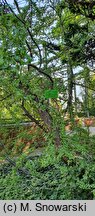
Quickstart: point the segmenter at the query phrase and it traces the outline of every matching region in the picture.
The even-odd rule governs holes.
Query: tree
[[[72,9],[76,4],[75,1],[66,1],[61,1],[61,2],[57,7],[58,20],[53,32],[55,36],[56,36],[62,39],[60,39],[59,49],[61,53],[61,60],[63,64],[66,64],[67,69],[68,97],[67,106],[67,110],[72,113],[73,111],[73,103],[74,99],[73,96],[73,92],[75,88],[76,85],[82,86],[83,78],[84,80],[85,96],[84,106],[89,107],[85,103],[85,101],[88,101],[88,97],[87,94],[89,87],[89,82],[86,78],[87,81],[85,82],[85,68],[88,68],[89,74],[89,75],[86,74],[89,78],[94,69],[93,65],[94,65],[95,54],[94,49],[94,33],[93,28],[94,24],[85,13],[85,9],[82,11],[77,11],[77,7],[76,6],[76,11]],[[80,66],[83,68],[80,74],[80,70],[78,74],[78,71],[74,76],[74,68],[76,68]],[[78,7],[83,2],[81,1],[80,1]],[[85,5],[85,8],[86,8],[86,2],[82,4]],[[80,79],[80,84],[78,80],[78,79]],[[71,2],[74,4],[72,5],[71,6]],[[85,112],[88,113],[88,111]],[[89,69],[90,66],[90,71]]]
[[[15,7],[18,12],[16,13],[10,5],[5,1],[11,12],[11,13],[2,15],[0,20],[2,24],[1,41],[1,51],[3,59],[1,63],[2,87],[1,86],[2,92],[2,96],[1,101],[3,101],[3,105],[9,110],[13,118],[14,109],[15,109],[14,103],[16,105],[17,109],[20,113],[20,119],[22,115],[20,108],[26,117],[37,124],[40,128],[46,131],[52,131],[53,123],[52,111],[50,103],[45,97],[44,94],[45,89],[54,89],[54,81],[51,75],[52,71],[48,65],[52,61],[47,59],[46,54],[46,48],[45,43],[43,39],[43,35],[47,40],[46,33],[46,26],[43,28],[44,21],[48,18],[48,14],[44,19],[44,15],[47,10],[46,6],[38,8],[38,4],[33,1],[28,1],[27,5],[21,9],[16,0],[15,3]],[[55,144],[58,146],[60,143],[60,138],[57,129],[59,130],[57,126],[55,134]],[[50,20],[52,24],[54,21],[53,17],[53,13],[50,9],[50,13],[52,16]],[[45,56],[42,55],[42,53],[45,49]],[[6,85],[8,86],[7,89],[7,96],[6,93]],[[53,113],[57,111],[55,107]],[[32,3],[32,9],[30,8]],[[37,35],[35,39],[35,34]],[[7,30],[10,29],[10,32]]]
[[[88,79],[85,81],[85,68],[89,66],[92,61],[94,64],[94,26],[92,19],[78,11],[72,11],[69,1],[63,1],[54,3],[54,1],[48,1],[43,4],[39,1],[32,1],[28,0],[22,8],[16,0],[14,2],[14,7],[10,6],[7,0],[5,0],[6,7],[10,10],[8,14],[3,13],[0,17],[1,27],[0,37],[1,39],[0,44],[1,60],[0,64],[1,80],[1,96],[2,106],[9,112],[11,117],[21,120],[22,118],[29,119],[37,124],[42,129],[46,132],[51,131],[54,137],[56,146],[60,145],[61,141],[60,134],[60,129],[63,119],[59,104],[63,99],[67,106],[66,109],[64,108],[64,113],[68,111],[72,119],[77,105],[76,95],[74,100],[74,93],[76,85],[82,86],[85,90],[85,99],[84,103],[87,104],[87,91],[90,87]],[[46,97],[46,91],[53,92],[55,90],[61,94],[58,99],[54,98],[48,99]],[[80,65],[83,69],[81,72],[74,73],[74,69]],[[82,83],[83,79],[84,83]],[[90,70],[89,75],[90,77]]]

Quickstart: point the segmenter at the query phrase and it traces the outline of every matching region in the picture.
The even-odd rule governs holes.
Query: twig
[[[25,113],[26,116],[30,119],[31,119],[31,121],[36,123],[40,128],[46,132],[44,126],[39,124],[41,123],[33,117],[25,107],[24,105],[24,101],[22,101],[22,103],[21,107]]]
[[[27,31],[31,39],[36,46],[39,52],[40,62],[40,68],[42,63],[41,51],[37,43],[33,37],[29,29],[26,25],[26,22],[19,17],[10,6],[6,0],[5,1],[5,2],[8,6],[10,10],[19,21],[23,24]],[[26,44],[28,48],[29,49],[30,49],[29,46],[28,41]],[[19,6],[18,5],[18,7],[19,7]],[[20,10],[20,9],[19,8],[19,10]],[[26,41],[27,41],[27,40],[26,39]]]
[[[37,65],[32,64],[28,64],[29,67],[33,67],[34,68],[41,74],[42,74],[48,78],[51,82],[51,88],[53,88],[53,84],[54,84],[52,77],[48,74],[46,73],[41,69],[36,66]]]

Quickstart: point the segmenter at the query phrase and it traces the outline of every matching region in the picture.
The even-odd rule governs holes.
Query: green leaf
[[[56,89],[52,89],[54,90],[46,90],[45,93],[45,97],[46,99],[53,98],[51,99],[55,98],[58,98],[58,90]]]

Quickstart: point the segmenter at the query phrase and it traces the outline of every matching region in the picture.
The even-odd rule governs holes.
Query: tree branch
[[[51,82],[51,88],[53,88],[53,84],[54,84],[52,77],[48,74],[44,72],[44,71],[36,66],[37,65],[32,64],[28,64],[29,69],[31,67],[32,67],[36,69],[40,74],[42,74],[48,78]]]
[[[19,21],[23,24],[29,35],[31,39],[36,46],[39,52],[40,62],[40,66],[41,68],[42,60],[41,51],[37,43],[33,37],[29,29],[26,25],[26,22],[19,17],[10,6],[6,0],[5,1],[5,2],[8,6],[10,10]],[[30,52],[30,48],[28,42],[26,44]],[[26,39],[26,41],[27,41],[27,40]]]
[[[1,101],[5,100],[11,96],[13,95],[11,94],[10,94],[5,97],[1,99],[0,100]]]
[[[28,48],[30,55],[31,58],[33,58],[33,56],[31,48],[27,40],[26,39],[26,44]]]
[[[16,6],[18,12],[21,13],[18,3],[16,0],[14,0],[14,2]]]
[[[92,88],[84,85],[84,84],[73,82],[74,85],[76,85],[80,86],[84,88],[87,88],[93,91],[95,91],[95,89]]]
[[[21,107],[23,110],[26,116],[30,119],[31,119],[31,121],[36,123],[40,128],[46,132],[44,126],[39,124],[41,123],[33,117],[25,107],[24,105],[24,101],[22,101],[22,103]]]
[[[54,50],[59,51],[60,51],[61,48],[60,45],[55,44],[51,42],[46,42],[46,47],[47,47]]]
[[[28,27],[27,30],[31,38],[31,39],[38,49],[39,53],[40,61],[40,66],[41,68],[42,60],[41,51],[37,43],[33,37]]]

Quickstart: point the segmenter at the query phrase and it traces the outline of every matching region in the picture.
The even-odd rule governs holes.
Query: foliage
[[[95,189],[95,168],[94,164],[95,160],[95,137],[90,137],[90,143],[87,137],[87,132],[81,129],[77,129],[77,133],[69,137],[63,133],[63,142],[61,147],[57,152],[53,143],[52,145],[53,137],[49,135],[49,141],[48,145],[44,150],[42,156],[38,157],[37,155],[33,156],[32,154],[26,155],[25,153],[16,158],[16,164],[13,168],[13,165],[7,163],[1,164],[0,168],[1,174],[0,185],[0,195],[1,199],[34,199],[32,200],[39,199],[63,199],[61,200],[68,199],[94,199],[95,197],[94,193]]]
[[[6,170],[8,170],[9,165],[4,165],[4,169],[3,167],[0,168],[3,173],[0,182],[0,195],[1,199],[37,199],[35,200],[42,199],[62,199],[60,200],[69,199],[94,199],[95,179],[95,166],[93,165],[93,161],[89,161],[81,160],[77,161],[77,164],[71,165],[66,166],[64,162],[62,160],[58,163],[51,164],[48,160],[48,164],[45,166],[43,166],[39,159],[35,159],[37,160],[29,160],[25,163],[24,161],[24,165],[30,172],[30,176],[24,176],[19,174],[19,172],[17,175],[17,168],[18,166],[7,173],[6,174]],[[21,166],[21,161],[20,164]]]

